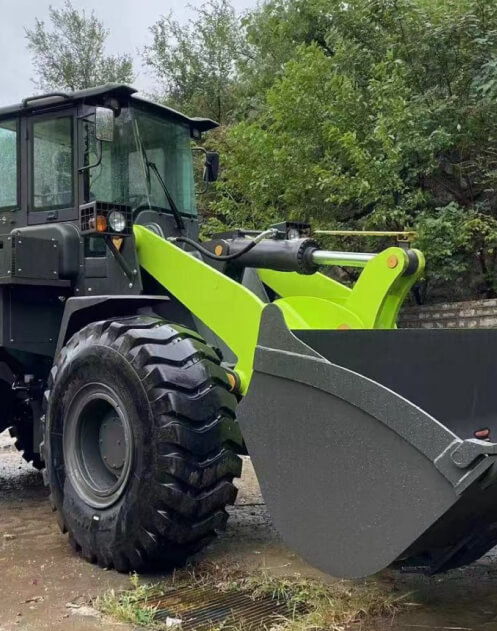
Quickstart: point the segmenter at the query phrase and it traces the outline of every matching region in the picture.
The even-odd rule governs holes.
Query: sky
[[[147,91],[152,85],[152,80],[147,70],[141,67],[138,53],[150,40],[148,29],[159,17],[172,11],[176,19],[185,23],[193,12],[185,5],[200,6],[204,0],[191,0],[184,2],[173,0],[73,0],[73,7],[91,12],[92,8],[110,31],[107,48],[107,53],[128,52],[135,56],[136,88]],[[0,106],[18,103],[24,98],[36,92],[31,80],[33,73],[30,54],[26,47],[24,28],[34,26],[35,17],[47,21],[49,6],[62,7],[65,0],[0,0]],[[256,0],[231,0],[237,11],[242,12],[256,5]]]

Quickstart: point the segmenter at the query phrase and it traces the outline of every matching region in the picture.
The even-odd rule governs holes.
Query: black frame
[[[21,156],[21,125],[19,116],[11,116],[7,117],[0,118],[0,124],[6,121],[15,121],[16,129],[16,204],[12,206],[0,206],[0,212],[15,212],[21,209],[21,163],[22,165]]]
[[[68,221],[78,219],[79,196],[78,163],[79,157],[78,146],[77,112],[76,108],[66,108],[60,110],[47,113],[37,114],[30,116],[27,122],[27,135],[28,139],[27,156],[27,162],[29,166],[29,176],[27,179],[27,202],[27,225],[35,225],[50,222]],[[35,209],[34,204],[34,135],[33,128],[36,123],[55,119],[57,118],[67,118],[71,119],[72,136],[72,178],[73,200],[72,206],[64,208]]]

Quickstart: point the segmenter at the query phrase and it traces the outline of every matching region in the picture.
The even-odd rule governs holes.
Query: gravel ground
[[[128,578],[113,571],[106,571],[85,562],[72,552],[65,536],[61,535],[49,506],[40,474],[25,464],[6,434],[0,434],[0,631],[22,630],[31,631],[90,631],[99,629],[127,631],[127,626],[100,619],[87,604],[89,599],[110,588],[123,588],[129,585]],[[411,593],[410,599],[418,604],[387,626],[398,631],[412,631],[416,629],[427,629],[453,631],[497,631],[497,558],[494,550],[477,564],[431,579],[386,571],[377,577],[380,581]],[[231,517],[227,531],[202,553],[202,557],[221,562],[227,560],[241,563],[249,570],[260,567],[279,574],[298,573],[332,580],[306,564],[296,555],[285,547],[272,527],[249,459],[245,459],[237,504],[231,511]]]

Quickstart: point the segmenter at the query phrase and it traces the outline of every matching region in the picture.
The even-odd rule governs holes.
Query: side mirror
[[[204,173],[203,177],[204,181],[208,183],[217,181],[219,174],[219,152],[207,151],[205,155],[206,157],[204,168]]]
[[[114,111],[111,109],[103,107],[96,107],[95,112],[95,135],[97,140],[103,142],[113,142],[114,138]]]

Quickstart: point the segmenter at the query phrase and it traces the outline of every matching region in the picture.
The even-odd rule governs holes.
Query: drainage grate
[[[294,611],[289,609],[288,605],[280,603],[276,600],[271,598],[263,598],[255,600],[244,594],[236,593],[225,593],[209,589],[185,587],[172,590],[161,596],[147,600],[148,605],[157,607],[156,621],[164,621],[168,618],[181,620],[181,624],[177,626],[178,631],[206,631],[221,625],[225,628],[233,626],[249,631],[256,631],[269,628],[278,616],[290,617],[302,611]]]

